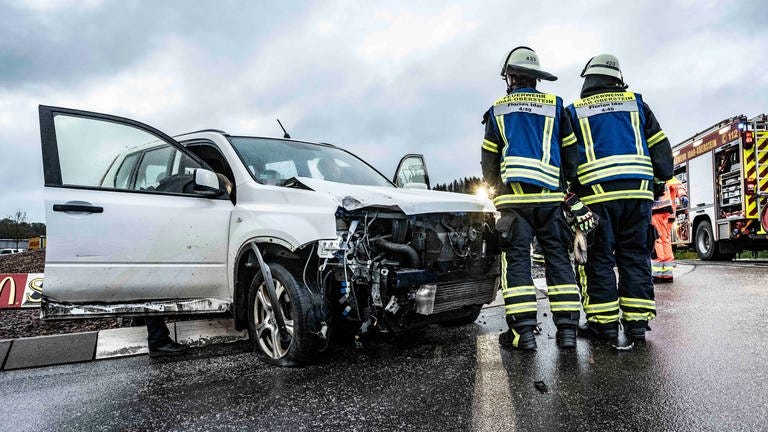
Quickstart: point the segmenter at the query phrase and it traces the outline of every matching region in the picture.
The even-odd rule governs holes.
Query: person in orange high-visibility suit
[[[683,203],[687,203],[687,192],[683,184],[674,177],[665,183],[664,194],[655,201],[652,208],[652,223],[658,233],[658,237],[655,242],[655,257],[652,261],[652,273],[654,282],[664,282],[669,283],[673,282],[674,255],[672,250],[671,239],[671,234],[675,220],[675,212],[678,199]]]

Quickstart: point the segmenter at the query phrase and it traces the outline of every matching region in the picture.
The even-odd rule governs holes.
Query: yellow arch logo
[[[8,305],[12,305],[15,303],[16,295],[16,285],[15,280],[10,276],[8,276],[1,281],[0,282],[0,295],[8,284],[10,287],[10,291],[8,301]]]

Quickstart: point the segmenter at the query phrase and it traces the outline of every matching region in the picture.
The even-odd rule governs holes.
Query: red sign
[[[0,308],[20,308],[23,300],[24,290],[26,284],[27,276],[26,274],[12,274],[8,275],[3,275],[0,278]]]
[[[42,288],[43,274],[20,274],[0,274],[0,309],[14,309],[32,307],[39,307],[42,294]]]

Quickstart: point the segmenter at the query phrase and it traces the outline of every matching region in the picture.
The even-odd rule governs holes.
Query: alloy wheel
[[[266,283],[262,282],[258,289],[254,303],[254,313],[256,340],[259,346],[263,352],[274,359],[279,359],[285,356],[290,348],[293,339],[294,323],[291,311],[291,300],[289,295],[283,284],[278,280],[274,278],[274,283],[280,309],[278,312],[274,310],[269,299]],[[288,342],[282,342],[276,320],[276,313],[282,314],[290,338]]]

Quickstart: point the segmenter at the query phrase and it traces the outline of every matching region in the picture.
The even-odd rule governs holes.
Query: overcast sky
[[[526,44],[538,52],[544,69],[560,77],[559,81],[542,83],[539,89],[561,95],[567,103],[578,97],[582,81],[578,76],[586,60],[605,51],[617,55],[631,90],[642,93],[674,144],[722,119],[739,114],[754,115],[768,110],[768,13],[763,2],[667,1],[628,2],[606,1],[390,2],[118,1],[0,1],[0,218],[19,208],[26,210],[31,221],[44,221],[44,200],[37,105],[47,104],[109,113],[142,121],[171,134],[204,128],[219,128],[233,134],[281,136],[274,119],[279,117],[294,138],[334,143],[356,153],[390,176],[400,156],[411,151],[425,154],[433,183],[480,174],[481,117],[486,108],[506,90],[498,74],[501,58],[512,47]]]

